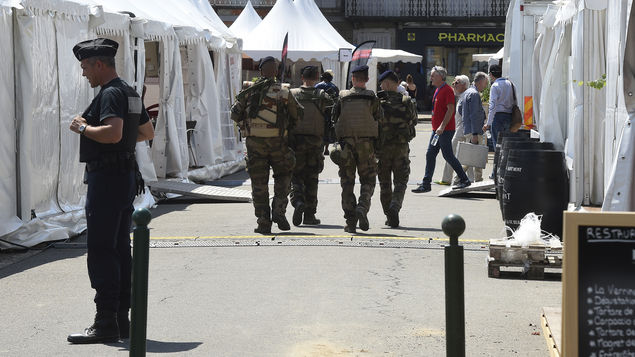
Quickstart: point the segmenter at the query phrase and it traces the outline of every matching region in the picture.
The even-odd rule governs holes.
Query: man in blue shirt
[[[464,94],[463,104],[459,108],[463,121],[463,129],[466,141],[473,144],[480,145],[486,145],[486,139],[482,130],[486,118],[481,99],[480,94],[487,86],[488,82],[488,76],[483,72],[477,72],[474,77],[473,85],[466,90]],[[467,167],[463,166],[470,180],[477,182],[482,181],[482,168]]]
[[[490,90],[489,113],[487,124],[483,126],[483,131],[490,130],[492,137],[493,145],[496,146],[497,137],[499,132],[506,132],[510,131],[512,107],[515,102],[512,83],[507,79],[502,77],[502,68],[498,65],[492,65],[489,70],[489,75],[492,85]]]
[[[336,85],[332,83],[333,77],[332,70],[326,70],[321,77],[322,81],[315,85],[315,88],[322,89],[334,100],[339,96],[339,90]]]

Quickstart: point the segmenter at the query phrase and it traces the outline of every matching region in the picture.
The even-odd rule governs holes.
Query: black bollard
[[[148,284],[149,246],[149,231],[147,227],[152,218],[150,213],[146,208],[135,210],[132,217],[135,224],[133,246],[132,296],[131,317],[130,351],[129,355],[134,357],[145,356],[146,350],[147,314]]]
[[[446,329],[446,356],[453,357],[465,357],[465,319],[464,296],[464,270],[463,247],[458,244],[458,239],[465,229],[465,223],[462,217],[454,214],[450,214],[442,221],[442,230],[450,239],[450,245],[445,247],[445,273]]]

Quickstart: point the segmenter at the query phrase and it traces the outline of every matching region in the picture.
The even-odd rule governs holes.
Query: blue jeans
[[[422,183],[424,185],[430,185],[435,168],[437,154],[441,151],[444,159],[453,169],[455,171],[461,182],[467,181],[468,178],[460,163],[453,153],[451,140],[456,132],[453,130],[445,130],[440,136],[436,146],[430,145],[434,136],[434,130],[427,150],[426,157],[426,163],[425,174]]]
[[[490,131],[491,131],[493,147],[496,148],[496,143],[498,139],[498,132],[509,132],[511,123],[511,113],[499,112],[495,114]]]

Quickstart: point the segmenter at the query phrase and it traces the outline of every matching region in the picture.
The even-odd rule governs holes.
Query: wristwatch
[[[85,124],[83,124],[79,126],[78,130],[80,135],[84,135],[85,131],[87,127],[87,125]]]

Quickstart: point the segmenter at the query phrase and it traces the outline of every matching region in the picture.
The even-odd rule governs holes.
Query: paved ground
[[[505,279],[487,279],[486,258],[486,240],[500,235],[502,224],[496,200],[487,194],[465,196],[458,198],[439,198],[435,195],[446,186],[433,186],[433,192],[419,195],[408,192],[403,209],[400,230],[384,227],[377,189],[370,214],[371,230],[354,236],[344,233],[336,167],[328,160],[320,186],[318,215],[324,224],[318,227],[296,227],[282,234],[274,227],[274,237],[254,235],[255,219],[251,204],[175,200],[163,203],[153,210],[149,301],[148,354],[196,356],[441,356],[445,354],[444,289],[444,236],[440,229],[441,219],[451,212],[465,217],[467,228],[461,239],[465,247],[466,348],[468,356],[548,356],[546,344],[539,325],[540,307],[561,304],[561,284],[558,277],[542,281],[528,281],[511,274]],[[65,342],[66,335],[88,326],[93,315],[92,294],[86,272],[85,248],[76,249],[62,244],[0,268],[0,315],[5,323],[0,338],[0,356],[105,356],[127,354],[127,343],[73,347]],[[425,149],[429,135],[429,124],[421,124],[412,149],[411,189],[423,176]],[[221,180],[223,185],[242,185],[246,178],[243,172]],[[440,178],[443,161],[439,156],[435,179]]]

